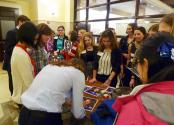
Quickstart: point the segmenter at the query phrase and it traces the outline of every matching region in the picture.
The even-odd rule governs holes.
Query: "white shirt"
[[[98,74],[110,75],[112,70],[111,59],[111,52],[103,52],[99,60]]]
[[[85,77],[83,73],[79,70],[73,67],[69,67],[50,65],[48,65],[42,69],[33,81],[33,82],[29,89],[25,92],[24,93],[21,98],[22,102],[23,105],[32,110],[36,110],[50,112],[56,112],[61,113],[62,111],[62,105],[65,101],[66,96],[70,93],[72,92],[72,111],[74,115],[74,117],[78,118],[82,118],[85,116],[85,112],[83,106],[83,91],[85,87]]]
[[[17,103],[20,104],[21,104],[21,102],[20,98],[22,94],[31,84],[34,78],[34,69],[29,56],[24,50],[18,47],[14,47],[11,59],[11,69],[13,84],[13,91],[12,100]]]

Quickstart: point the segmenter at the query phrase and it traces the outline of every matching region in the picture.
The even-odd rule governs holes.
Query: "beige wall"
[[[42,22],[46,23],[55,31],[57,31],[57,27],[60,25],[64,25],[66,34],[71,30],[73,29],[74,13],[74,0],[42,0],[38,0],[38,23]]]
[[[74,13],[74,0],[1,0],[0,2],[0,6],[11,7],[15,8],[19,8],[20,14],[23,14],[27,16],[33,21],[37,24],[38,23],[43,22],[48,24],[52,29],[56,31],[58,26],[61,25],[65,26],[66,32],[67,33],[71,30],[73,29]],[[52,14],[52,12],[55,12],[55,14]]]
[[[36,8],[37,5],[36,2],[37,4],[36,0],[1,0],[0,2],[0,6],[8,7],[17,8],[19,9],[19,14],[23,14],[27,16],[32,20],[36,20],[37,18],[36,14],[38,13],[34,10],[38,10]],[[35,3],[34,5],[33,7],[33,3]]]

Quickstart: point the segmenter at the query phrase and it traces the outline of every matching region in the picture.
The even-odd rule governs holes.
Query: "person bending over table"
[[[75,118],[80,119],[84,118],[85,116],[85,111],[83,107],[83,91],[85,87],[85,77],[83,71],[84,73],[84,65],[82,61],[78,59],[73,59],[70,61],[58,61],[60,62],[50,64],[43,68],[36,77],[32,83],[32,84],[28,90],[21,96],[23,107],[21,110],[19,117],[19,125],[63,125],[63,122],[61,118],[62,106],[64,104],[67,97],[71,97],[72,99],[72,112]]]

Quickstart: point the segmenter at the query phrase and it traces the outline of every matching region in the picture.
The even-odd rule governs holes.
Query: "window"
[[[78,23],[76,23],[75,26],[75,30],[84,29],[88,28],[87,27],[86,23],[82,22]]]
[[[174,12],[172,7],[166,4],[160,0],[75,0],[75,3],[77,3],[77,5],[75,5],[75,13],[76,15],[75,22],[73,23],[83,25],[89,32],[93,32],[93,36],[94,36],[96,41],[98,38],[101,32],[102,32],[109,27],[114,28],[116,31],[117,35],[121,36],[126,35],[126,30],[128,22],[129,23],[133,23],[137,22],[138,26],[143,26],[147,29],[153,24],[158,23],[162,17],[166,14],[173,12]]]
[[[100,4],[107,3],[107,0],[89,0],[89,6],[98,5]]]
[[[109,18],[126,17],[128,17],[136,15],[135,14],[135,8],[136,2],[135,1],[131,1],[129,2],[120,3],[112,4],[110,5],[110,9]]]
[[[86,9],[81,10],[77,11],[77,17],[76,21],[85,21],[86,19]]]
[[[138,26],[142,26],[146,28],[147,31],[150,27],[151,26],[154,24],[158,24],[160,22],[160,18],[147,18],[143,19],[138,19],[137,22]]]
[[[106,7],[107,6],[102,6],[100,7],[90,8],[89,11],[89,20],[100,19],[105,19],[106,17],[106,12],[107,14]]]
[[[165,14],[169,13],[173,11],[172,8],[169,7],[164,5],[161,5],[159,1],[152,0],[154,1],[150,0],[141,0],[139,8],[139,16],[150,15]]]
[[[91,22],[87,23],[89,24],[89,29],[92,33],[93,32],[94,35],[101,35],[99,34],[105,30],[105,21],[98,21],[100,22],[96,21],[98,22]]]
[[[78,9],[86,7],[86,0],[77,0],[77,9]]]
[[[127,24],[132,23],[136,22],[135,21],[135,19],[128,19],[126,20],[121,20],[109,21],[109,28],[114,28],[116,32],[117,35],[126,35]]]
[[[117,1],[121,1],[119,0],[110,0],[110,2]]]

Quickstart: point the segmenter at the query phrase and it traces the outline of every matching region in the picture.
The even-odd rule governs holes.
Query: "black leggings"
[[[25,107],[22,107],[19,117],[18,123],[20,124],[18,125],[63,125],[63,122],[61,118],[61,113],[50,113],[41,111],[31,110]]]

